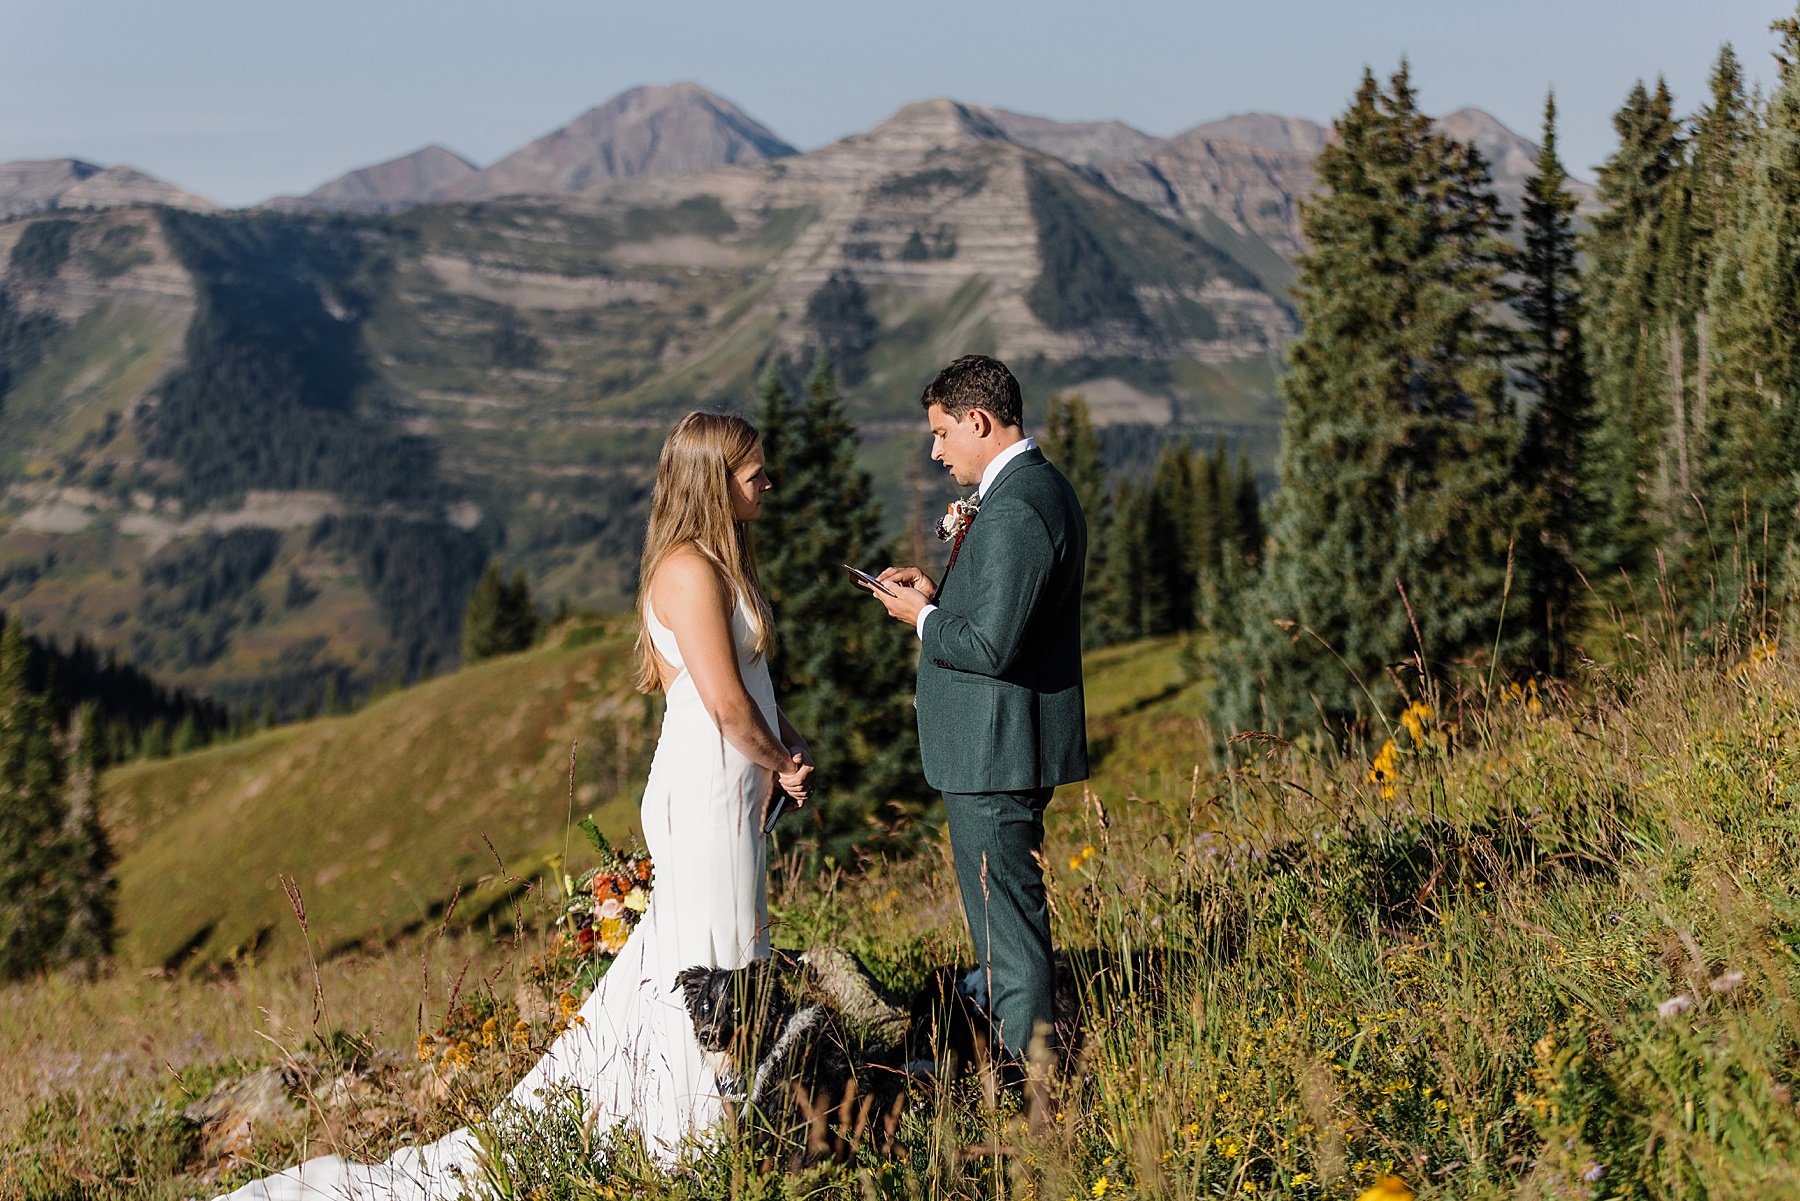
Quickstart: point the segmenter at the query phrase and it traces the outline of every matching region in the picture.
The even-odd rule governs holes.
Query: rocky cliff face
[[[726,100],[691,82],[671,85],[634,88],[576,118],[572,123],[524,146],[483,171],[440,187],[433,194],[436,199],[463,200],[570,192],[605,180],[646,175],[695,173],[723,165],[792,155],[795,149]]]
[[[279,211],[389,212],[426,199],[438,191],[477,173],[479,168],[461,156],[441,146],[431,145],[401,157],[346,173],[304,195],[276,197],[262,206]]]
[[[214,210],[217,205],[128,166],[103,167],[77,159],[21,160],[0,164],[0,220],[53,209],[113,208],[155,204],[200,211]]]

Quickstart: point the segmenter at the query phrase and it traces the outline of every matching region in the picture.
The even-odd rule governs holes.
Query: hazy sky
[[[484,165],[631,85],[693,79],[724,95],[803,150],[872,126],[908,101],[940,95],[1068,120],[1117,118],[1160,136],[1236,111],[1278,111],[1327,121],[1343,108],[1365,63],[1384,73],[1407,54],[1428,112],[1479,105],[1521,132],[1536,135],[1545,88],[1557,89],[1566,162],[1583,176],[1611,150],[1610,116],[1636,78],[1665,74],[1684,112],[1698,106],[1719,44],[1731,41],[1756,80],[1773,82],[1771,19],[1795,13],[1783,0],[1530,0],[1477,4],[1462,0],[1279,0],[1124,0],[1082,5],[1049,0],[911,0],[904,4],[770,0],[751,3],[586,0],[0,0],[0,160],[75,156],[107,164],[129,163],[227,205],[308,189],[338,173],[439,141]]]

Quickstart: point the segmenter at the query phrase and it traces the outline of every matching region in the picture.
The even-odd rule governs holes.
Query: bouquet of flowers
[[[614,848],[589,817],[578,824],[596,848],[598,862],[576,879],[564,873],[553,942],[538,966],[540,979],[559,976],[572,981],[572,990],[580,994],[590,990],[623,947],[648,906],[654,875],[651,857],[645,852],[622,852]]]

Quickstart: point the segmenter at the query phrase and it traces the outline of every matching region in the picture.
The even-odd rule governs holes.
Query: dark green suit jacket
[[[1081,653],[1081,606],[1086,560],[1086,524],[1075,493],[1066,478],[1034,447],[1008,462],[991,484],[934,599],[939,609],[924,624],[917,690],[917,712],[924,776],[935,790],[958,793],[1012,792],[1046,788],[1088,777]]]

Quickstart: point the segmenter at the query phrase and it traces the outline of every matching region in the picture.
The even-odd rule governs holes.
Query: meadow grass
[[[866,1147],[848,1164],[766,1172],[761,1152],[727,1139],[665,1175],[619,1140],[592,1142],[570,1111],[488,1124],[506,1198],[693,1197],[1350,1197],[1390,1172],[1421,1197],[1644,1198],[1800,1195],[1796,982],[1800,982],[1800,665],[1765,642],[1713,663],[1651,663],[1629,682],[1597,678],[1579,695],[1527,686],[1395,714],[1393,745],[1340,754],[1259,738],[1217,762],[1180,649],[1166,642],[1110,650],[1093,659],[1097,780],[1058,794],[1046,846],[1056,938],[1065,946],[1153,953],[1139,979],[1112,976],[1086,987],[1086,1041],[1056,1086],[1052,1129],[1033,1134],[973,1085],[943,1085],[910,1105],[891,1155]],[[237,1150],[266,1165],[334,1146],[378,1154],[402,1139],[432,1136],[491,1105],[576,998],[547,998],[525,966],[542,935],[527,911],[520,941],[426,930],[378,953],[313,961],[293,950],[210,977],[114,973],[90,985],[50,978],[0,993],[0,1042],[12,1048],[0,1089],[0,1176],[11,1196],[47,1198],[202,1195],[251,1171],[201,1149],[178,1107],[219,1080],[260,1064],[289,1063],[303,1106]],[[941,831],[914,857],[814,877],[783,859],[772,890],[778,944],[850,946],[895,991],[970,956]],[[341,1104],[342,1079],[368,1080],[359,1109]]]

